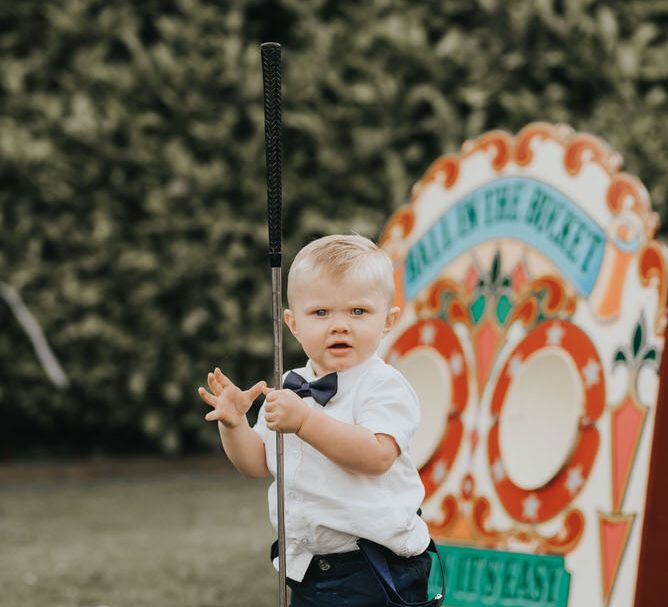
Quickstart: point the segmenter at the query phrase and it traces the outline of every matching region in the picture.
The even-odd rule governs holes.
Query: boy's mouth
[[[328,346],[328,349],[337,350],[343,350],[350,349],[352,346],[346,343],[342,342],[337,342]]]

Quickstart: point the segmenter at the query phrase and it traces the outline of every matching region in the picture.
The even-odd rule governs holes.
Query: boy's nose
[[[346,319],[340,318],[334,318],[330,327],[330,330],[334,333],[345,333],[349,332],[350,328],[349,324]]]

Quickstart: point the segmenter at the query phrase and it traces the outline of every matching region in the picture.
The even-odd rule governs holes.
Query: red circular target
[[[426,497],[430,496],[445,479],[455,460],[463,436],[463,425],[460,419],[468,400],[468,368],[461,344],[455,333],[449,325],[437,318],[417,322],[402,333],[394,343],[387,355],[388,361],[405,375],[417,393],[421,408],[421,422],[413,441],[413,456],[425,488]]]
[[[516,520],[528,523],[539,523],[550,519],[563,510],[582,489],[591,471],[599,447],[599,434],[595,424],[605,408],[605,385],[602,366],[594,345],[585,333],[572,323],[562,320],[546,321],[534,328],[512,351],[500,373],[492,396],[491,411],[493,422],[487,439],[489,468],[499,498],[509,515]]]

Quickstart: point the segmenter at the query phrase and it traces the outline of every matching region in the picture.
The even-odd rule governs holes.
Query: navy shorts
[[[290,607],[386,607],[385,594],[360,550],[344,553],[314,556],[302,582],[296,582],[288,578],[287,582],[292,591]],[[398,592],[406,602],[426,601],[428,581],[432,561],[428,552],[409,558],[398,556],[384,548],[392,577]]]

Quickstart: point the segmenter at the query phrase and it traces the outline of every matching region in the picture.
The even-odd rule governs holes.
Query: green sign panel
[[[444,565],[446,576],[446,591],[444,605],[450,607],[567,607],[571,575],[565,570],[563,557],[499,551],[449,545],[437,545]],[[441,577],[436,563],[432,570],[429,582],[430,597],[441,591]]]

